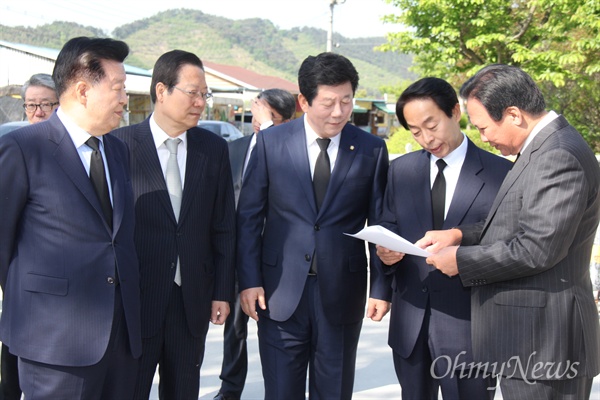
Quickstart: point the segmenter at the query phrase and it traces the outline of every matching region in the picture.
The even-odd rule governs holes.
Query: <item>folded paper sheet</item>
[[[345,233],[346,235],[367,241],[387,248],[391,250],[422,257],[427,257],[432,254],[416,246],[402,237],[379,225],[374,225],[367,227],[355,234]]]

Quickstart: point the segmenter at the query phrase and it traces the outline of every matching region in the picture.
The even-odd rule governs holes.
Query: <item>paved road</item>
[[[358,400],[392,400],[401,398],[401,390],[395,375],[391,354],[391,350],[387,344],[387,336],[389,320],[389,314],[382,322],[378,323],[365,319],[359,344],[356,367],[356,376],[353,399]],[[222,359],[222,347],[223,327],[211,325],[207,338],[205,357],[201,372],[201,377],[199,399],[210,400],[216,395],[220,386],[219,376]],[[242,396],[242,400],[258,400],[263,399],[264,393],[256,333],[256,324],[252,319],[249,323],[249,336],[248,340],[249,358],[249,371],[245,388]],[[592,391],[591,400],[600,400],[600,376],[594,380]],[[158,400],[158,375],[156,375],[149,400]],[[502,400],[501,392],[497,390],[494,400]],[[2,304],[0,300],[0,313]]]
[[[379,324],[365,318],[359,344],[356,368],[356,378],[353,399],[362,400],[389,400],[401,398],[401,390],[395,375],[391,354],[391,350],[387,344],[387,335],[389,320],[387,315]],[[208,336],[205,357],[201,372],[201,385],[199,399],[212,399],[216,394],[220,386],[219,376],[222,358],[222,327],[211,325]],[[248,345],[249,351],[249,372],[245,389],[242,396],[243,400],[256,400],[263,399],[264,394],[256,334],[256,325],[255,321],[250,321]],[[600,378],[595,378],[591,399],[600,400]],[[150,400],[158,400],[158,377],[156,376]],[[502,400],[499,389],[494,400]]]

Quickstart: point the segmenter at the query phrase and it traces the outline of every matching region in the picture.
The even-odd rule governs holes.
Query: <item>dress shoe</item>
[[[214,400],[240,400],[240,398],[238,397],[227,394],[222,393],[218,393],[213,399]]]

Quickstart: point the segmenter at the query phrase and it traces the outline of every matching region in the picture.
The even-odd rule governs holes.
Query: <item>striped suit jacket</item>
[[[514,165],[502,185],[484,224],[462,228],[463,242],[457,253],[459,273],[465,286],[472,286],[472,333],[475,358],[483,362],[496,363],[497,368],[504,367],[503,375],[518,378],[549,380],[572,378],[576,375],[594,377],[600,370],[600,337],[597,311],[594,302],[589,272],[589,264],[594,237],[600,215],[600,170],[594,154],[577,131],[561,115],[541,130]]]
[[[118,129],[111,134],[120,138],[128,144],[130,152],[131,176],[135,199],[135,214],[136,218],[135,241],[140,262],[142,314],[142,338],[150,337],[156,334],[164,319],[176,269],[177,256],[179,257],[182,282],[181,288],[188,325],[192,334],[197,337],[205,334],[210,317],[212,300],[234,301],[235,217],[233,189],[227,144],[223,139],[206,130],[194,127],[187,132],[188,143],[185,180],[179,222],[175,218],[148,119],[139,124]]]

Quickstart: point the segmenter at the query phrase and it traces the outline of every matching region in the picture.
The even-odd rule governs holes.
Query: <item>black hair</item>
[[[509,107],[513,106],[534,116],[540,115],[547,107],[541,91],[530,76],[518,67],[501,64],[494,64],[485,67],[480,70],[461,87],[460,96],[466,100],[472,98],[477,99],[484,107],[494,121],[499,121],[503,118],[505,110]]]
[[[204,70],[203,64],[199,57],[192,53],[181,50],[172,50],[160,56],[154,66],[152,75],[150,92],[152,102],[156,104],[156,85],[161,81],[168,89],[168,93],[172,93],[173,87],[177,85],[179,81],[179,74],[182,67],[186,65],[192,65]]]
[[[56,86],[57,97],[59,97],[65,92],[69,85],[81,79],[86,79],[94,83],[101,81],[105,76],[105,72],[102,66],[102,60],[108,60],[120,62],[122,63],[129,54],[129,47],[125,42],[108,38],[76,37],[68,41],[61,50],[56,60],[52,76]]]
[[[458,97],[454,88],[449,83],[442,79],[433,77],[426,77],[415,82],[405,89],[396,103],[396,114],[400,123],[405,129],[409,129],[408,125],[404,116],[403,110],[405,105],[409,102],[416,99],[431,99],[448,117],[452,118],[452,113],[458,101]]]
[[[308,105],[312,105],[312,102],[317,95],[319,85],[338,86],[347,82],[351,83],[353,94],[356,92],[359,80],[359,76],[357,71],[351,62],[345,56],[330,52],[325,52],[315,56],[309,56],[302,63],[298,73],[298,78],[300,93],[306,98]]]

